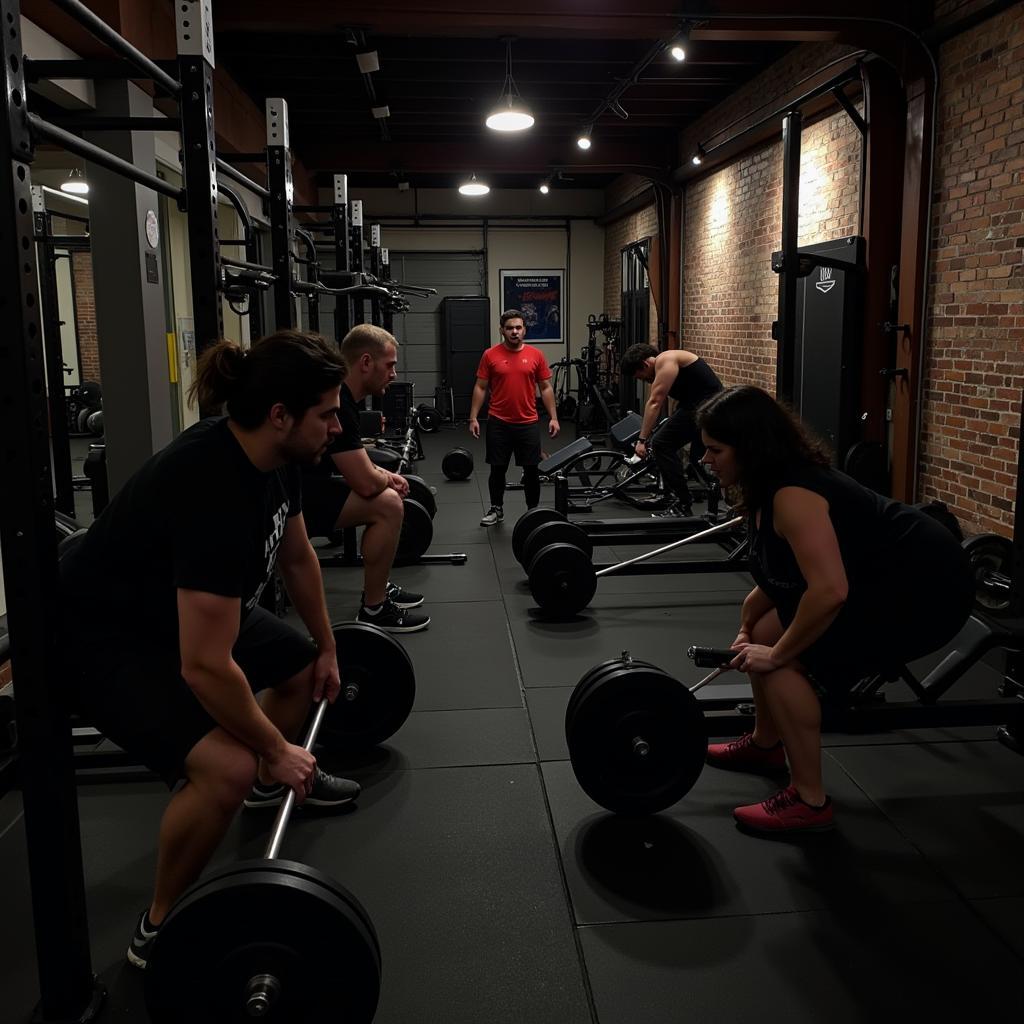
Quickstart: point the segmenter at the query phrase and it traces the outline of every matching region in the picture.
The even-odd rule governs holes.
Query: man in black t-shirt
[[[375,465],[364,450],[359,424],[359,405],[368,395],[382,395],[396,375],[397,342],[389,332],[370,323],[355,326],[342,340],[341,353],[348,373],[341,389],[340,434],[328,448],[328,455],[317,465],[305,468],[303,485],[305,518],[310,536],[325,536],[348,527],[364,525],[361,547],[364,565],[364,592],[357,618],[391,632],[406,633],[425,629],[431,621],[427,615],[410,610],[423,605],[423,596],[405,590],[389,580],[404,517],[403,499],[410,492],[407,479]]]
[[[707,363],[693,352],[677,349],[660,352],[653,345],[638,343],[625,350],[620,363],[621,374],[652,385],[645,407],[640,434],[635,447],[635,454],[642,460],[653,454],[667,491],[674,496],[673,503],[661,516],[690,516],[692,512],[691,496],[687,483],[685,466],[679,456],[680,449],[689,444],[689,463],[694,474],[706,488],[713,486],[713,482],[701,465],[704,447],[695,423],[694,411],[705,399],[722,390],[721,381]],[[661,426],[655,429],[667,398],[677,401],[676,409]]]
[[[260,340],[248,352],[223,340],[203,354],[191,395],[204,409],[227,405],[228,417],[203,419],[151,458],[128,480],[89,530],[61,559],[61,587],[68,646],[75,652],[75,704],[101,732],[159,774],[175,790],[161,822],[154,896],[140,918],[127,955],[134,966],[145,967],[151,942],[170,907],[202,871],[239,807],[278,806],[290,786],[300,802],[334,807],[354,800],[360,786],[320,771],[313,756],[294,742],[315,699],[336,699],[340,686],[334,639],[326,609],[318,561],[305,533],[298,464],[318,461],[339,429],[337,413],[344,368],[321,337],[287,330]],[[257,603],[276,566],[313,642]]]

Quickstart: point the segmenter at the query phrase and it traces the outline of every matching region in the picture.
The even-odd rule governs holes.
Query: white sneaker
[[[480,519],[480,525],[487,527],[495,525],[503,520],[503,508],[500,506],[491,506],[488,512]]]

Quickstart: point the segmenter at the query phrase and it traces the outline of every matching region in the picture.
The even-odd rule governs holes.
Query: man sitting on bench
[[[330,445],[320,463],[303,471],[303,508],[309,536],[326,536],[349,527],[365,526],[361,547],[364,566],[364,591],[357,620],[370,623],[390,632],[405,633],[426,629],[430,620],[427,615],[409,610],[422,605],[424,596],[406,591],[389,580],[403,522],[403,499],[410,490],[406,478],[374,465],[364,449],[359,424],[359,405],[367,395],[382,395],[396,376],[397,342],[389,332],[373,324],[359,324],[342,340],[341,353],[347,372],[341,388],[339,419],[343,431]]]
[[[705,361],[694,353],[682,350],[669,350],[659,353],[655,345],[635,344],[625,351],[620,362],[620,373],[653,384],[644,411],[642,427],[635,448],[636,455],[642,458],[653,455],[667,490],[676,496],[672,505],[661,514],[667,516],[692,516],[692,502],[686,479],[686,470],[679,456],[680,448],[689,443],[689,460],[699,479],[708,481],[700,462],[705,450],[695,423],[694,411],[703,400],[722,390],[721,381]],[[675,399],[678,407],[651,437],[667,397]]]

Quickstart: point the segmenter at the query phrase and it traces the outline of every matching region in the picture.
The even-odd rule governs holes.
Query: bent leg
[[[659,428],[652,438],[651,451],[661,473],[667,489],[674,494],[685,510],[690,509],[692,502],[686,479],[686,470],[679,454],[681,448],[696,436],[696,429],[693,423],[692,415],[677,411]]]
[[[353,493],[346,500],[336,525],[336,529],[365,525],[361,546],[364,563],[364,576],[365,604],[375,606],[385,600],[387,584],[396,553],[404,515],[404,508],[401,497],[390,487],[372,498],[365,499]]]

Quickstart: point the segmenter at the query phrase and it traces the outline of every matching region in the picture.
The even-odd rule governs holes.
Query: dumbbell
[[[447,453],[442,460],[442,471],[449,480],[461,481],[469,478],[473,471],[473,455],[468,449],[458,446]]]
[[[728,670],[736,651],[691,646],[687,653],[697,666],[713,667],[713,671],[689,688],[651,663],[635,659],[625,650],[620,658],[604,662],[585,673],[570,696],[565,717],[565,733],[573,770],[582,788],[596,803],[616,813],[636,815],[656,813],[676,803],[692,788],[703,768],[708,744],[706,722],[694,693]]]

